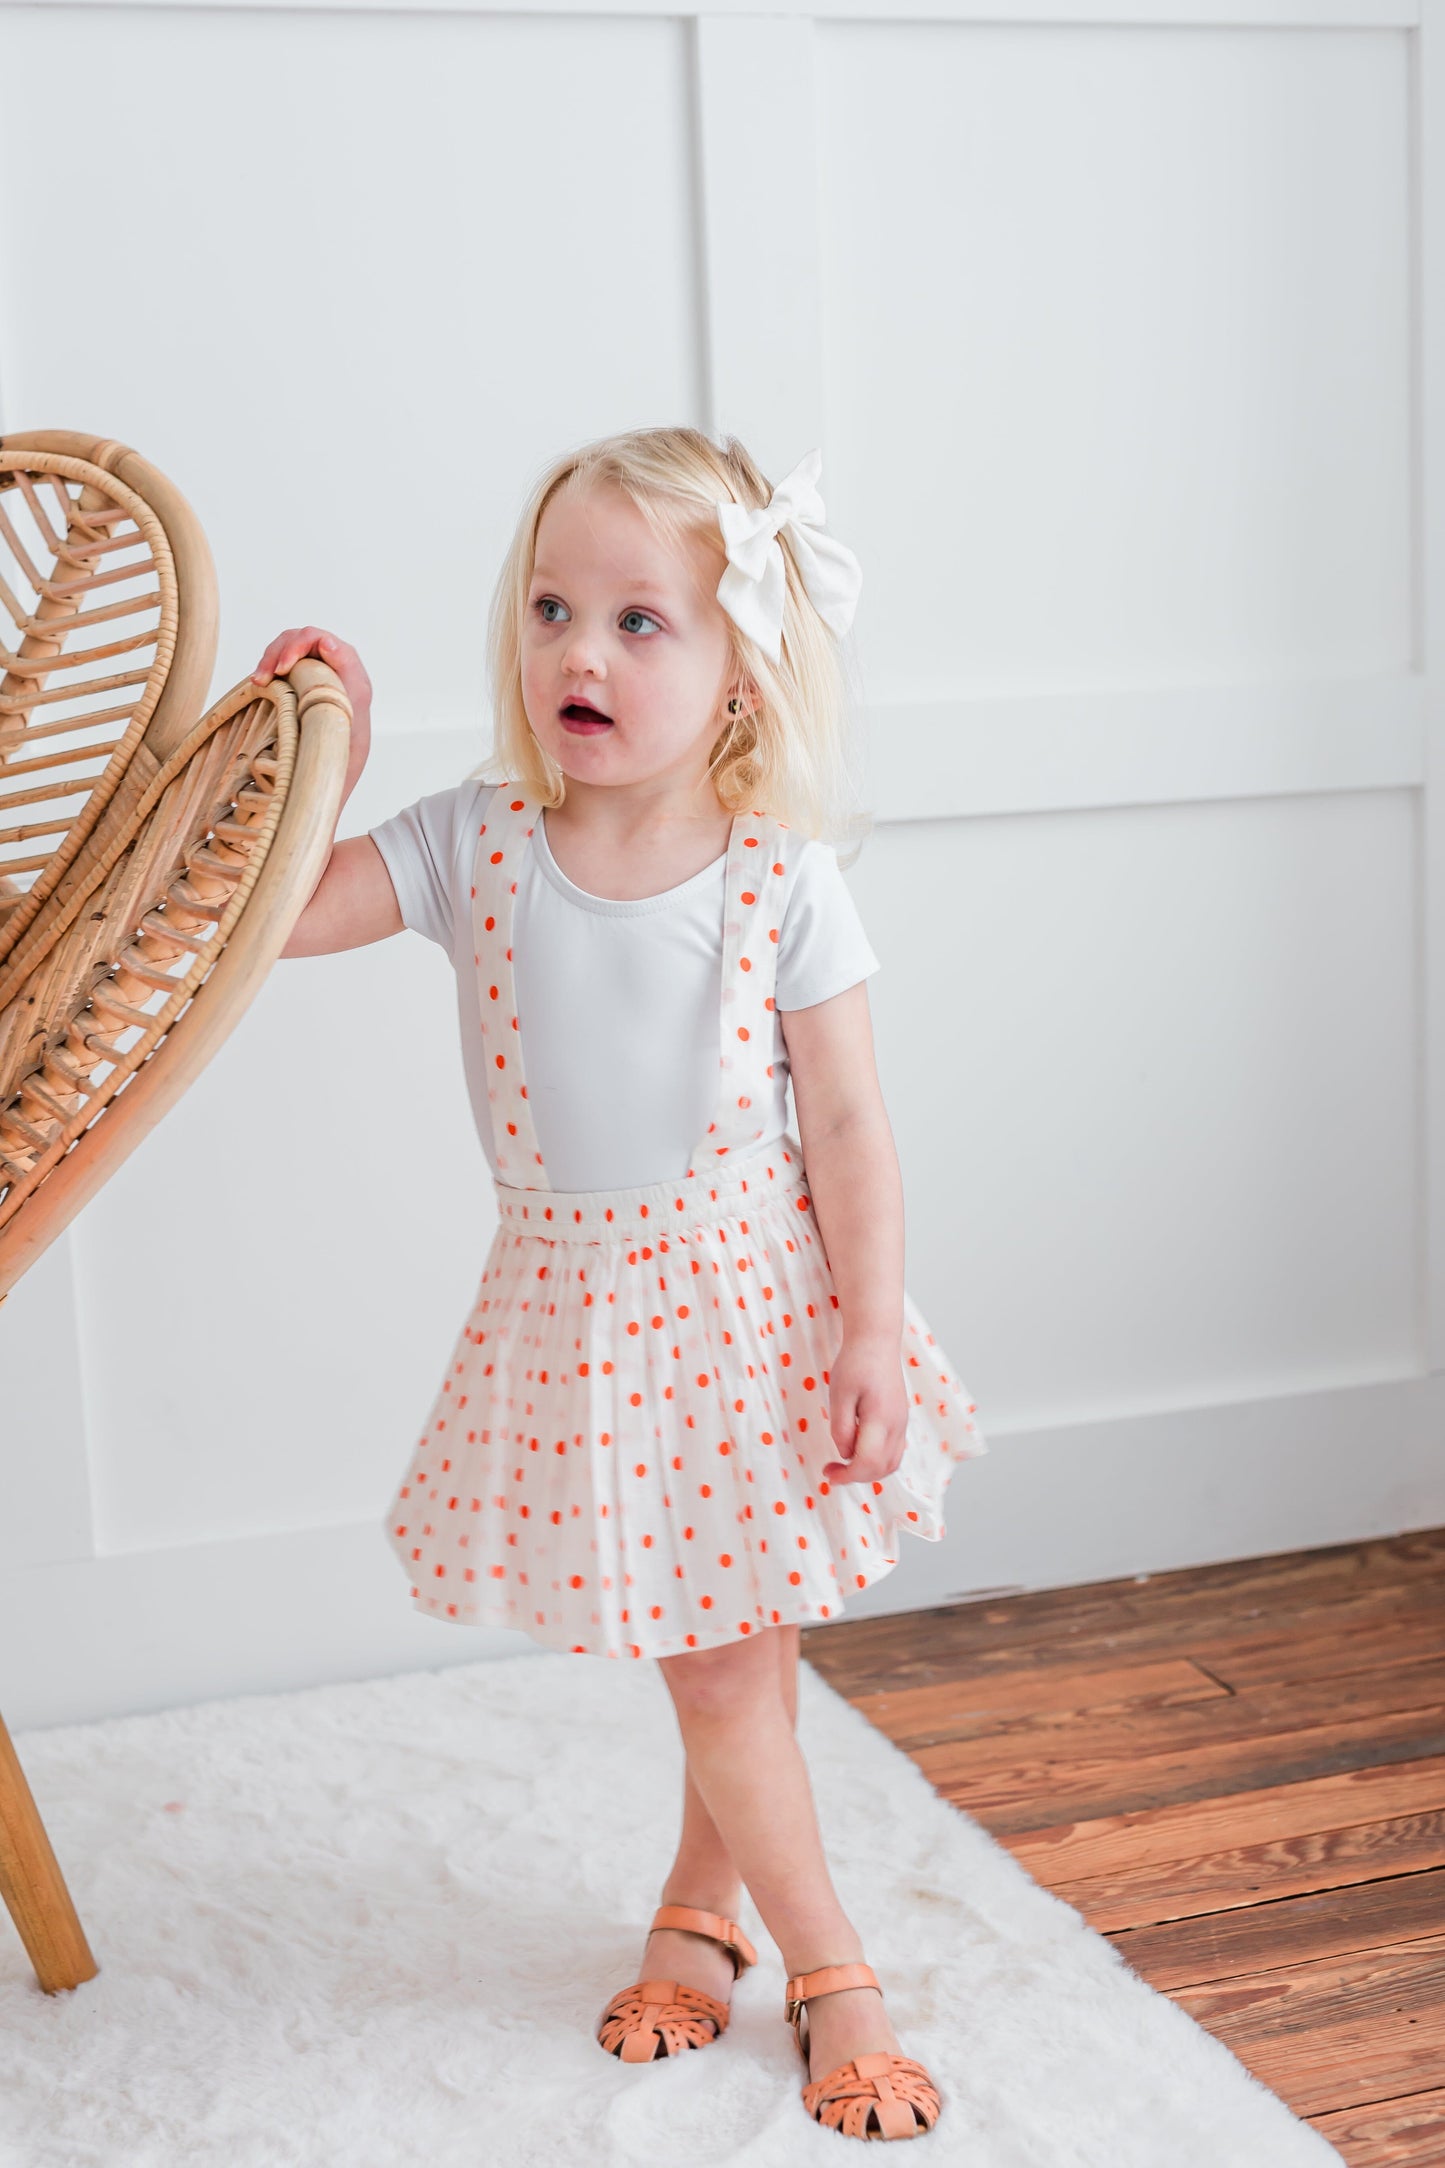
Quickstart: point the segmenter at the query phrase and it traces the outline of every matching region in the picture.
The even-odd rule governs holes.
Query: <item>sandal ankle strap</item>
[[[810,1972],[790,1977],[786,1985],[785,2015],[796,2031],[799,2025],[804,2003],[812,1997],[858,1987],[881,1988],[876,1975],[870,1966],[861,1961],[819,1968]]]
[[[675,1929],[699,1934],[718,1942],[733,1958],[735,1978],[757,1961],[755,1950],[737,1923],[721,1915],[678,1904],[663,1904],[657,1910],[650,1925],[652,1929]]]

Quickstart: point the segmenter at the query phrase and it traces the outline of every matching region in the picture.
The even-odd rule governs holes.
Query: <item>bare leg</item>
[[[685,1770],[682,1830],[674,1862],[663,1888],[661,1902],[687,1904],[735,1918],[742,1887],[737,1867],[698,1790],[689,1763]],[[732,1961],[719,1946],[685,1931],[662,1929],[648,1935],[639,1978],[676,1979],[726,2002],[735,1976]],[[799,1631],[796,1625],[774,1629],[763,1637],[772,1647],[778,1670],[778,1688],[791,1725],[796,1722]]]
[[[783,1678],[795,1678],[794,1663],[781,1663],[777,1629],[723,1647],[660,1660],[678,1716],[692,1780],[717,1835],[749,1890],[790,1974],[862,1959],[865,1954],[833,1888],[822,1846],[806,1767],[796,1738]],[[822,2076],[859,2053],[901,2050],[877,1990],[864,1988],[829,1995],[808,2006],[811,2074]]]

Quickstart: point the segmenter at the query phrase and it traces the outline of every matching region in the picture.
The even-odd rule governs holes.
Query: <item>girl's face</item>
[[[612,487],[559,490],[541,516],[521,644],[523,704],[534,735],[570,780],[604,787],[667,780],[701,782],[712,746],[726,722],[725,704],[735,674],[729,621],[715,598],[722,556],[695,535],[670,548],[653,530],[636,506]]]

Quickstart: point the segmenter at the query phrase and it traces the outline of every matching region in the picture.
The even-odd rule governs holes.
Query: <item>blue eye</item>
[[[565,621],[570,615],[564,604],[554,597],[542,597],[534,606],[543,623],[556,624]]]
[[[655,632],[661,629],[659,621],[647,613],[639,609],[631,609],[623,614],[619,622],[624,632],[642,634],[645,626]]]

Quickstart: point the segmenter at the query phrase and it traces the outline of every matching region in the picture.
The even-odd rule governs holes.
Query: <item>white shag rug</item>
[[[675,1839],[682,1751],[656,1666],[539,1653],[375,1682],[240,1699],[25,1736],[19,1746],[103,1970],[74,1995],[43,1997],[0,1913],[0,2159],[6,2168],[717,2168],[840,2168],[858,2144],[810,2124],[797,2097],[803,2071],[781,2012],[783,1974],[775,1948],[746,1910],[761,1962],[740,1983],[724,2040],[666,2063],[624,2068],[593,2041],[596,2012],[636,1972],[645,1928]],[[965,2168],[1319,2168],[1340,2158],[972,1823],[937,1797],[908,1759],[804,1665],[800,1721],[836,1877],[907,2048],[933,2070],[945,2109],[916,2158]]]

